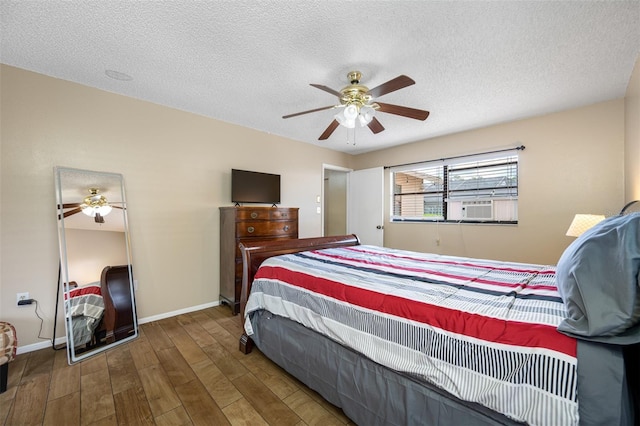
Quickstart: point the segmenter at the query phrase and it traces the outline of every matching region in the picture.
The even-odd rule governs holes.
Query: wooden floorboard
[[[256,349],[246,356],[237,349],[242,327],[239,316],[233,316],[227,306],[219,306],[142,325],[138,338],[71,366],[68,365],[65,350],[46,349],[19,355],[10,365],[7,391],[0,395],[0,425],[225,425],[354,425],[339,409],[330,404],[265,357]]]

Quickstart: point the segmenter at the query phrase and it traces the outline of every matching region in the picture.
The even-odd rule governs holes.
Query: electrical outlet
[[[30,299],[29,293],[28,292],[24,292],[22,293],[17,293],[17,303],[21,301],[21,300],[25,300]]]

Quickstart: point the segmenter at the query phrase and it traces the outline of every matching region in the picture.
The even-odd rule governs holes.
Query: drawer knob
[[[252,219],[254,219],[258,217],[258,213],[256,212],[252,212],[250,216],[251,216]]]
[[[289,231],[289,226],[287,225],[284,226],[284,231]]]
[[[255,230],[256,229],[252,226],[249,226],[247,229],[248,233],[253,233]]]

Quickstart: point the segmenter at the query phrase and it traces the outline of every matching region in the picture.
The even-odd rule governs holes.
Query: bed
[[[94,282],[78,287],[73,288],[65,296],[66,311],[67,315],[71,317],[73,340],[74,346],[78,348],[89,345],[95,345],[100,339],[97,335],[97,331],[101,324],[104,311],[104,300],[99,282]]]
[[[264,354],[343,411],[358,424],[582,424],[635,424],[638,401],[637,364],[640,309],[637,294],[640,280],[640,216],[608,220],[570,245],[557,266],[523,264],[418,253],[360,245],[356,236],[346,236],[244,244],[241,308],[245,331],[240,340],[240,350],[247,354],[255,344]],[[627,286],[614,294],[628,303],[622,307],[603,302],[610,294],[600,294],[596,305],[580,298],[598,291],[584,276],[595,277],[595,265],[579,260],[586,255],[599,257],[609,280]],[[597,318],[601,304],[618,313],[613,320]],[[628,260],[622,268],[606,268],[621,257]],[[592,321],[584,321],[593,309]]]
[[[78,350],[84,350],[125,338],[133,331],[133,317],[129,275],[130,265],[121,265],[117,266],[107,266],[102,269],[100,281],[89,283],[79,286],[72,280],[69,292],[65,295],[66,313],[71,319],[71,328],[69,332],[73,334],[74,347]]]

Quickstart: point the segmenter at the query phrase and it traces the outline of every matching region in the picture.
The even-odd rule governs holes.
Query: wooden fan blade
[[[329,109],[336,107],[332,105],[333,106],[328,106],[305,111],[291,114],[283,116],[282,118],[285,119],[293,117],[310,113]]]
[[[113,208],[121,209],[125,209],[126,208],[122,206],[118,206],[111,204],[109,205]]]
[[[63,213],[63,217],[65,217],[65,218],[74,214],[81,212],[83,210],[79,207],[78,207],[74,209]]]
[[[342,97],[342,93],[323,85],[315,84],[309,84],[312,86],[319,89],[334,95],[340,98]]]
[[[63,209],[70,208],[78,207],[82,204],[80,203],[66,203],[68,204],[63,204],[62,207]],[[58,204],[58,208],[60,208],[59,206]]]
[[[374,88],[369,90],[367,93],[373,97],[378,97],[392,92],[414,84],[415,84],[415,81],[409,77],[405,75],[401,75],[380,85]]]
[[[429,111],[421,110],[407,107],[384,103],[376,102],[379,106],[378,111],[398,115],[418,120],[424,121],[429,115]]]
[[[330,136],[335,130],[339,125],[338,121],[334,119],[322,134],[318,139],[319,140],[325,140],[329,138]]]
[[[374,117],[373,118],[368,125],[371,131],[375,134],[380,133],[380,132],[385,130],[385,129],[379,121]]]

